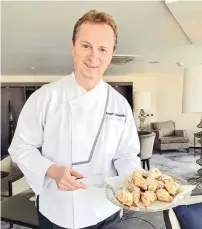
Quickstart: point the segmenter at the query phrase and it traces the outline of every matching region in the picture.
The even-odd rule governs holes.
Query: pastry
[[[140,201],[140,196],[141,192],[140,188],[139,188],[135,186],[134,187],[134,188],[132,192],[133,198],[133,203],[136,204]]]
[[[137,177],[137,176],[133,179],[135,186],[136,186],[142,189],[143,190],[147,190],[147,184],[146,179],[145,179],[142,177]]]
[[[179,184],[173,179],[169,179],[165,180],[165,187],[168,192],[172,195],[175,195],[176,194],[179,187]]]
[[[144,170],[142,170],[142,174],[143,178],[147,178],[148,176],[148,171]]]
[[[135,189],[133,188],[136,187],[133,182],[133,181],[132,177],[128,177],[130,178],[126,179],[124,183],[126,188],[131,192]]]
[[[156,192],[156,193],[158,200],[165,202],[170,202],[174,199],[173,198],[165,189],[158,189]]]
[[[140,170],[136,170],[138,171],[134,171],[132,174],[132,179],[135,179],[137,177],[144,177],[142,176],[143,172]]]
[[[156,179],[150,176],[146,179],[146,180],[148,187],[147,189],[151,191],[154,191],[155,192],[157,188],[158,184]]]
[[[157,197],[154,191],[145,191],[143,194],[142,192],[141,199],[145,207],[147,207],[151,205],[151,204],[157,200]]]
[[[164,182],[162,181],[157,180],[157,189],[163,189],[165,186]]]
[[[121,189],[119,192],[116,196],[117,199],[123,204],[129,207],[133,207],[136,206],[141,208],[143,204],[146,207],[150,206],[157,200],[165,202],[172,202],[174,197],[175,196],[177,192],[179,187],[179,183],[173,178],[165,174],[162,174],[160,170],[156,168],[152,169],[148,171],[142,170],[133,171],[133,172],[130,177],[129,177],[124,181],[125,187],[127,189]]]
[[[117,199],[123,204],[129,207],[131,207],[133,203],[133,195],[129,192],[124,190],[120,190],[116,196]]]
[[[149,176],[150,176],[156,179],[161,179],[159,178],[163,176],[162,175],[161,171],[157,168],[153,168],[149,170],[148,175]]]

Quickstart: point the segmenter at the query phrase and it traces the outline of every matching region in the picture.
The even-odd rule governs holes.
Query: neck
[[[94,88],[98,85],[101,79],[93,78],[89,77],[85,77],[78,73],[74,72],[75,76],[75,79],[79,85],[87,91],[89,91]]]

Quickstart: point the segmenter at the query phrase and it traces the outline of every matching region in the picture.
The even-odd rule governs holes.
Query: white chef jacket
[[[82,228],[94,225],[118,211],[119,207],[111,203],[105,196],[104,188],[97,188],[91,185],[87,185],[87,189],[80,189],[73,191],[60,191],[57,187],[56,182],[50,178],[46,176],[47,169],[53,164],[70,167],[87,176],[95,174],[102,174],[102,178],[107,176],[122,175],[128,175],[131,171],[140,167],[140,159],[136,156],[139,152],[139,141],[131,109],[126,99],[110,86],[102,80],[99,83],[95,88],[87,92],[79,86],[75,79],[74,73],[64,77],[59,80],[43,86],[31,95],[21,111],[15,133],[9,151],[13,161],[17,163],[34,192],[39,196],[39,211],[52,222],[57,225],[66,228]],[[109,99],[102,128],[92,155],[89,163],[81,163],[89,160],[92,147],[103,117],[106,104],[108,89],[109,91]],[[37,149],[42,147],[41,152]]]

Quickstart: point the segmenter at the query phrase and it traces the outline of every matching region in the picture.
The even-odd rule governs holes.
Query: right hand
[[[52,165],[51,165],[46,174],[48,176],[52,178],[52,179],[56,181],[57,186],[60,191],[71,191],[82,188],[83,189],[85,189],[86,188],[85,184],[82,183],[75,180],[77,178],[82,178],[83,176],[83,175],[70,168],[68,168],[63,166],[59,166],[54,164]]]

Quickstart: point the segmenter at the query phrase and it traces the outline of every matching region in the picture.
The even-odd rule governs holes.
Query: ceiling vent
[[[132,61],[137,57],[139,56],[135,55],[114,55],[112,58],[111,63],[109,64],[119,65],[123,65]]]

